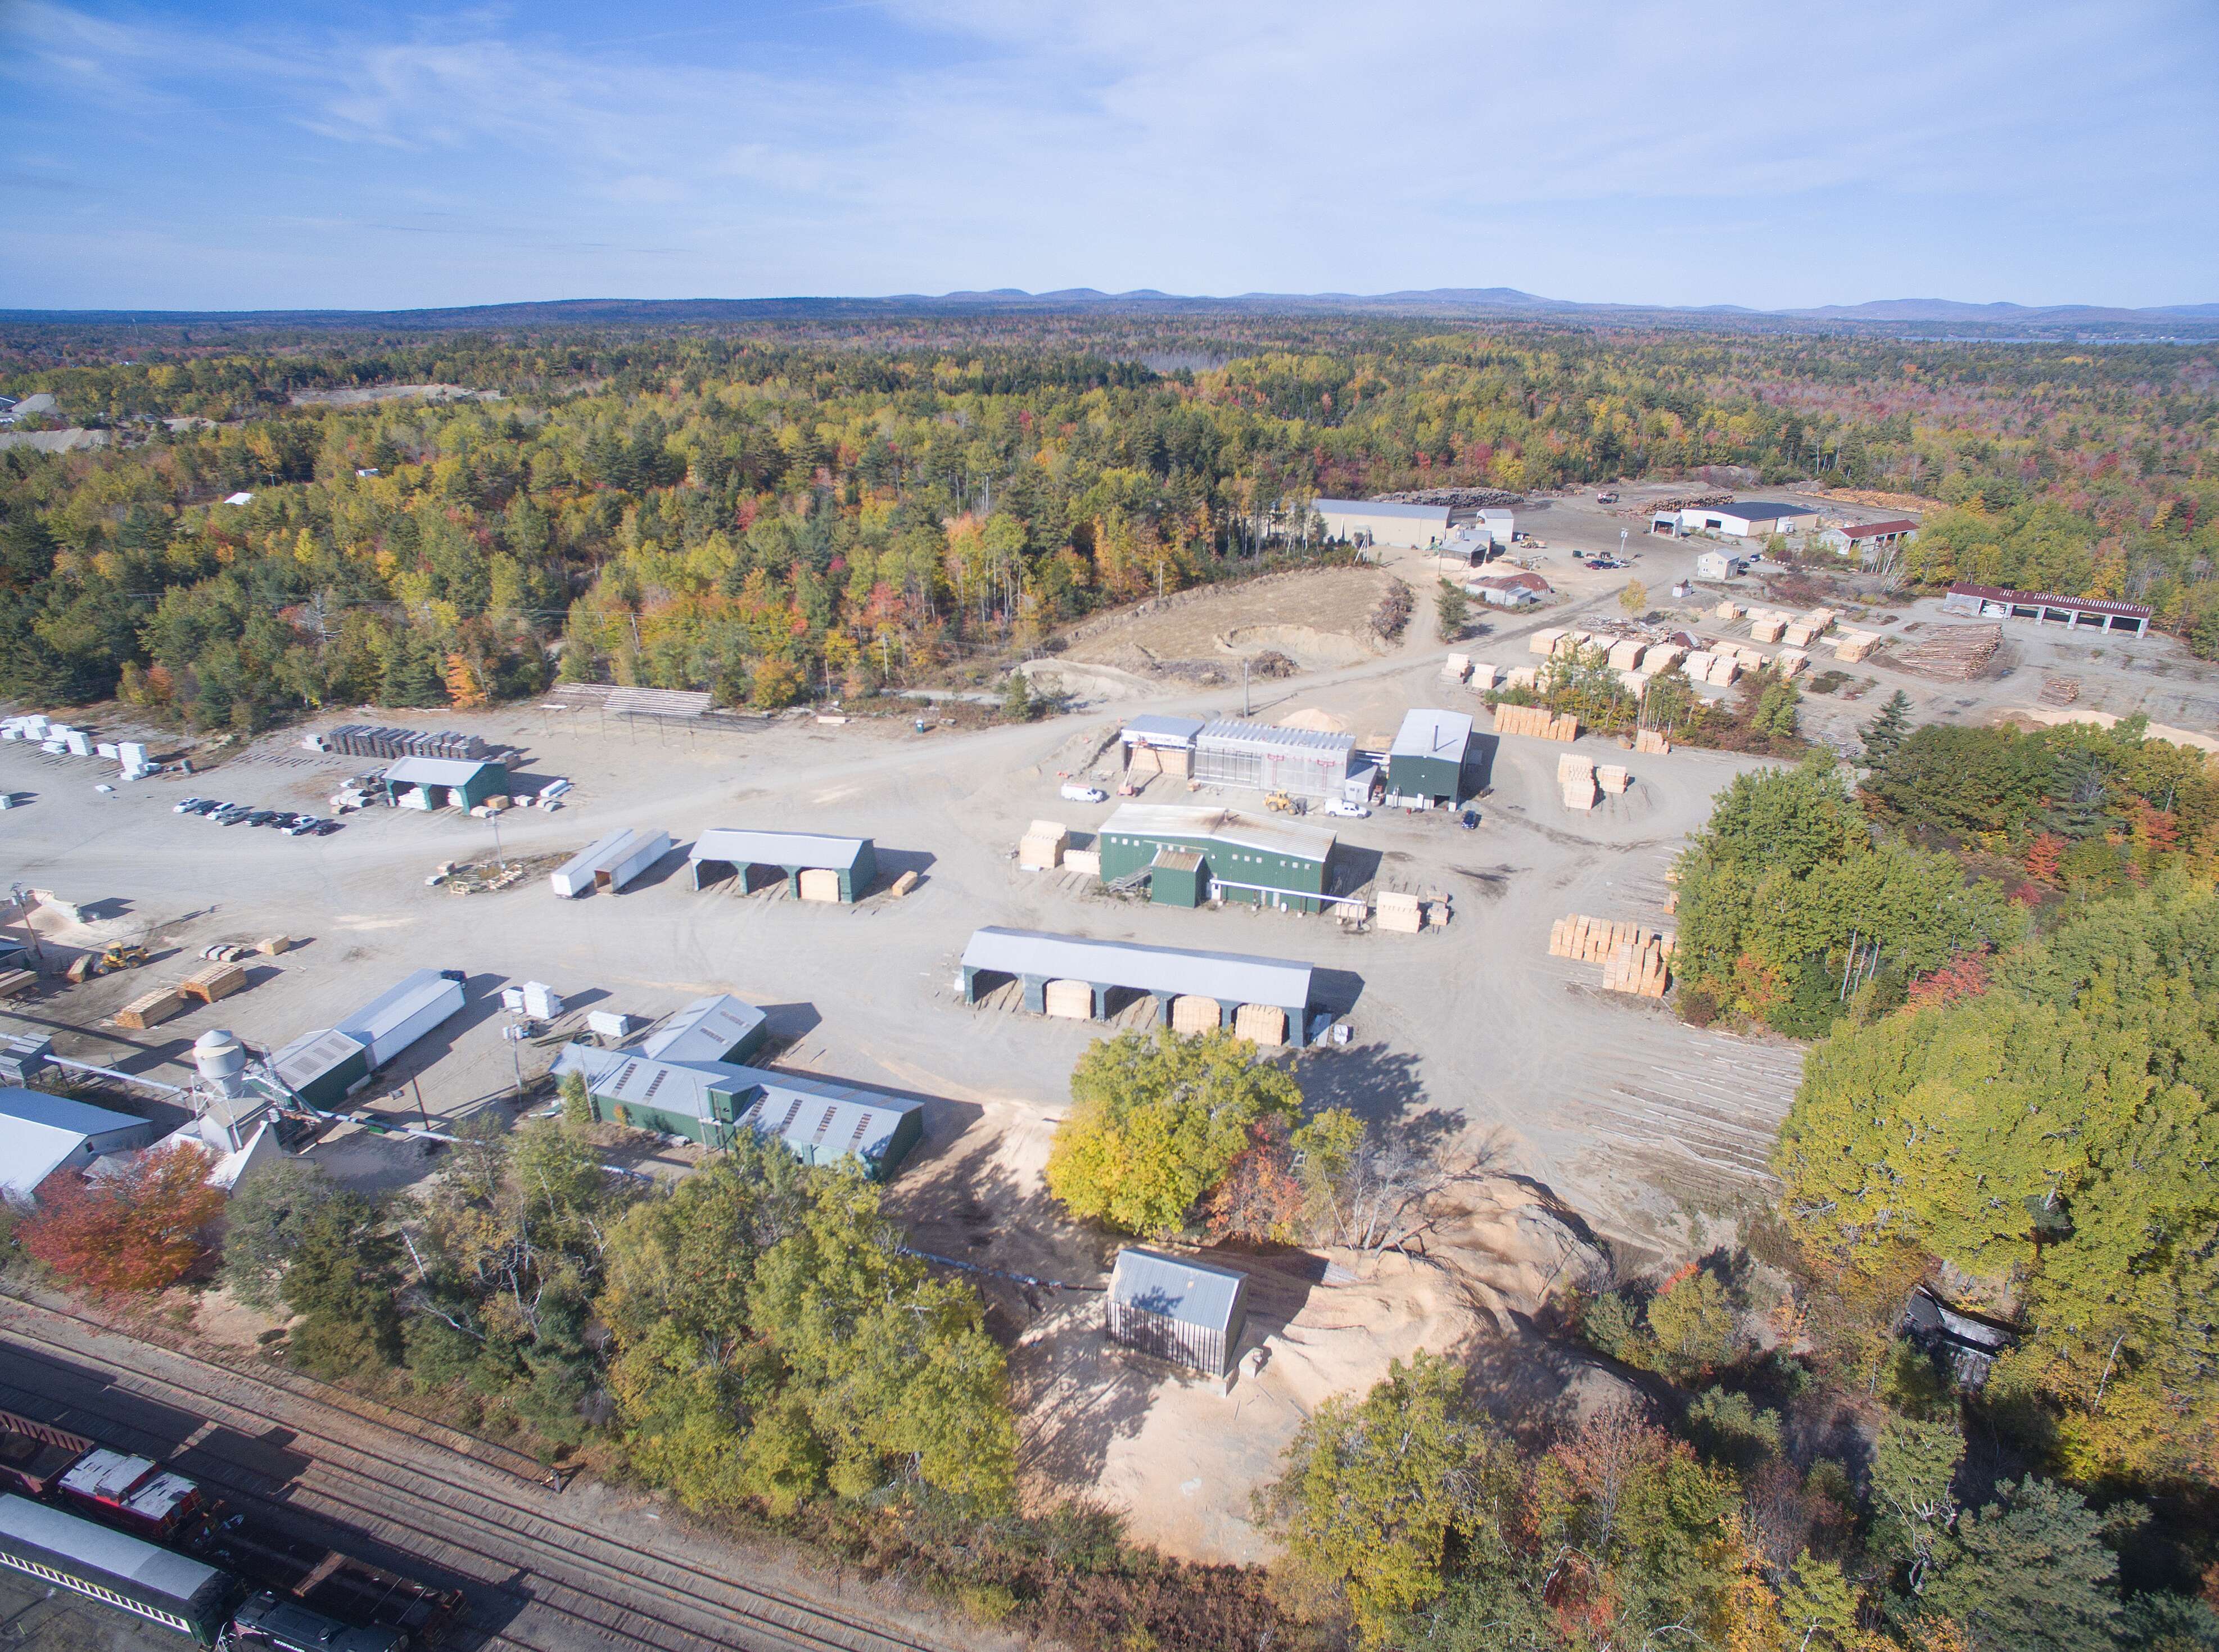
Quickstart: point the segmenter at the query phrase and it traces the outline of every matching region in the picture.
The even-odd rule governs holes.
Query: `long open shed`
[[[1228,1027],[1263,1044],[1306,1044],[1313,986],[1312,965],[1232,953],[1162,947],[988,926],[974,932],[961,957],[965,1002],[976,1004],[988,977],[1021,982],[1026,1009],[1040,1014],[1100,1021],[1112,1014],[1110,994],[1119,991],[1143,992],[1155,1000],[1159,1022],[1184,1034]]]
[[[724,867],[742,878],[743,891],[747,868],[760,866],[777,866],[786,877],[791,897],[854,903],[870,885],[877,873],[873,841],[868,838],[749,829],[715,829],[704,831],[688,853],[693,885],[697,891],[724,873],[715,868]]]

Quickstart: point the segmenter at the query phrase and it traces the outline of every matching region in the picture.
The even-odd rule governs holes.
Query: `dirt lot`
[[[1106,665],[1143,674],[1211,665],[1237,682],[1241,660],[1271,650],[1286,655],[1302,669],[1315,670],[1358,664],[1384,654],[1364,623],[1389,581],[1389,574],[1375,568],[1342,568],[1267,577],[1227,589],[1179,593],[1149,610],[1085,630],[1060,658],[1073,662]]]
[[[1177,911],[1106,897],[1079,879],[1020,872],[1012,854],[1025,822],[1047,816],[1091,834],[1110,810],[1060,802],[1060,775],[1089,763],[1116,727],[1103,711],[1036,724],[917,734],[904,714],[829,726],[792,717],[742,734],[625,729],[532,709],[378,718],[470,730],[521,748],[517,770],[575,783],[568,809],[513,812],[500,827],[507,854],[574,850],[616,825],[663,827],[682,845],[706,827],[772,826],[873,836],[883,883],[854,909],[693,889],[680,854],[619,895],[559,901],[543,881],[466,898],[424,884],[434,863],[492,853],[493,828],[466,817],[376,810],[330,838],[293,840],[171,812],[187,792],[270,805],[313,806],[361,760],[325,758],[272,736],[204,775],[93,790],[111,766],[0,746],[0,783],[25,800],[0,819],[10,877],[85,904],[97,932],[151,935],[149,968],[0,1005],[0,1028],[54,1030],[60,1053],[180,1082],[192,1037],[215,1025],[265,1047],[325,1025],[417,966],[467,971],[467,1009],[412,1048],[360,1098],[396,1119],[457,1119],[497,1105],[553,1059],[553,1042],[505,1043],[498,989],[529,978],[569,996],[563,1037],[594,1007],[656,1017],[706,991],[733,991],[768,1009],[781,1063],[923,1096],[929,1139],[890,1189],[921,1248],[1004,1271],[1098,1288],[1111,1246],[1055,1216],[1038,1176],[1073,1063],[1098,1028],[960,1003],[956,959],[973,927],[992,923],[1309,960],[1352,1041],[1290,1059],[1314,1102],[1349,1106],[1486,1177],[1442,1251],[1451,1273],[1342,1280],[1317,1258],[1282,1268],[1256,1326],[1269,1363],[1228,1396],[1109,1359],[1095,1330],[1100,1297],[982,1276],[1015,1357],[1035,1482],[1087,1487],[1131,1510],[1138,1533],[1193,1554],[1254,1555],[1246,1494],[1302,1413],[1330,1388],[1368,1383],[1390,1353],[1423,1344],[1461,1351],[1514,1416],[1542,1416],[1593,1382],[1496,1312],[1538,1300],[1563,1232],[1589,1227],[1634,1266],[1685,1244],[1691,1214],[1758,1189],[1766,1139],[1793,1092],[1800,1053],[1694,1031],[1650,1003],[1601,992],[1598,970],[1546,959],[1548,926],[1567,912],[1661,919],[1665,866],[1744,760],[1687,751],[1638,762],[1633,790],[1583,817],[1563,810],[1553,778],[1558,744],[1482,738],[1478,831],[1401,813],[1336,823],[1351,873],[1448,897],[1454,922],[1423,936],[1345,933],[1329,919],[1240,910]],[[1320,711],[1365,738],[1390,732],[1411,705],[1474,704],[1439,684],[1441,647],[1420,624],[1396,654],[1252,688],[1255,716]],[[138,1034],[104,1022],[123,1002],[189,968],[208,941],[278,932],[303,944],[257,966],[246,992]],[[403,1186],[437,1166],[408,1143],[354,1131],[314,1150],[339,1175],[370,1186]],[[1239,707],[1239,686],[1197,692],[1168,686],[1128,709],[1214,714]],[[1525,632],[1562,614],[1504,624],[1482,646],[1523,658]],[[1506,1214],[1515,1189],[1564,1216]],[[883,885],[905,869],[921,874],[915,893],[895,900]],[[1607,602],[1616,583],[1592,574],[1591,597]]]

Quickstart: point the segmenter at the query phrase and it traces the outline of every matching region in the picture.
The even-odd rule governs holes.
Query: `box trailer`
[[[464,1007],[463,983],[436,970],[424,969],[412,974],[338,1023],[334,1029],[365,1046],[372,1070],[382,1066]]]
[[[573,899],[597,890],[617,892],[669,853],[673,842],[668,831],[620,829],[605,835],[550,874],[550,886],[558,897]]]

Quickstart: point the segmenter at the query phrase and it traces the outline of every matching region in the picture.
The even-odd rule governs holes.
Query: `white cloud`
[[[312,177],[333,216],[333,279],[352,289],[379,275],[358,254],[404,236],[416,298],[502,299],[476,267],[422,265],[424,231],[406,216],[425,197],[521,223],[560,214],[572,245],[691,249],[737,292],[912,290],[971,285],[1147,285],[1184,291],[1508,283],[1578,296],[1681,301],[1817,302],[1893,293],[1913,276],[1986,280],[2021,297],[2163,301],[2209,295],[2127,288],[2210,269],[2219,109],[2207,94],[2219,29],[2192,0],[2107,6],[1877,0],[1855,12],[1754,0],[1688,4],[1384,0],[1361,8],[1322,1],[893,0],[792,15],[816,32],[767,42],[725,16],[585,42],[535,33],[529,11],[351,22],[342,32],[281,20],[224,28],[148,13],[132,22],[38,0],[7,12],[16,86],[198,134],[177,165],[195,178],[227,167],[268,214]],[[507,280],[575,284],[583,272],[558,264],[513,269]],[[2072,243],[2071,226],[2101,213],[2110,256]],[[637,279],[696,293],[658,252]],[[621,251],[584,286],[625,291]]]

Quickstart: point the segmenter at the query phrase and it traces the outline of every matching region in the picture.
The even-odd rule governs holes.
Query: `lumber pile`
[[[1035,820],[1029,826],[1019,846],[1019,866],[1025,870],[1054,870],[1061,865],[1069,843],[1069,829],[1059,823]]]
[[[1451,653],[1445,657],[1441,675],[1450,682],[1461,683],[1464,681],[1471,671],[1472,663],[1470,655],[1459,653]]]
[[[1669,669],[1685,660],[1689,651],[1677,645],[1652,645],[1644,655],[1643,668],[1653,675]]]
[[[1787,648],[1782,649],[1775,656],[1773,663],[1779,676],[1783,679],[1792,678],[1809,668],[1810,655],[1800,649]]]
[[[1704,649],[1688,655],[1682,662],[1682,669],[1691,680],[1719,686],[1729,686],[1737,680],[1742,668],[1740,660],[1732,654]]]
[[[1404,891],[1380,891],[1376,893],[1374,901],[1377,922],[1382,930],[1393,933],[1419,934],[1423,927],[1424,916],[1422,904],[1416,895]]]
[[[1669,964],[1675,947],[1675,936],[1630,922],[1605,920],[1576,914],[1559,920],[1551,928],[1549,954],[1604,966],[1603,985],[1607,989],[1651,997],[1663,997],[1669,981]]]
[[[1596,783],[1604,793],[1610,795],[1622,795],[1631,787],[1631,771],[1624,765],[1598,765],[1594,772]]]
[[[1877,633],[1844,629],[1837,637],[1835,643],[1835,655],[1837,660],[1852,663],[1862,661],[1877,647],[1880,640]]]
[[[242,989],[246,984],[246,971],[236,963],[220,962],[203,965],[186,976],[178,983],[176,990],[180,995],[198,997],[203,1003],[210,1004]]]
[[[1509,668],[1504,674],[1500,686],[1508,687],[1534,688],[1538,686],[1538,668],[1532,667]]]
[[[288,952],[293,944],[290,937],[283,935],[272,935],[262,939],[255,943],[253,950],[262,956],[275,956]]]
[[[1734,620],[1741,618],[1747,611],[1729,599],[1719,602],[1713,612],[1715,618],[1723,620]]]
[[[1661,731],[1646,729],[1637,730],[1634,748],[1637,753],[1662,755],[1669,754],[1671,748],[1669,742]]]
[[[1595,766],[1591,759],[1569,752],[1559,758],[1557,778],[1566,807],[1583,811],[1593,810],[1597,801]]]
[[[1915,644],[1898,649],[1893,661],[1901,668],[1944,680],[1967,680],[1991,661],[2002,642],[2002,626],[1992,624],[1953,626],[1934,631]]]
[[[1566,628],[1545,628],[1532,634],[1528,644],[1530,652],[1545,658],[1556,653],[1558,643],[1569,634]]]
[[[178,991],[172,988],[161,988],[141,995],[119,1009],[115,1017],[117,1025],[127,1029],[142,1031],[157,1025],[177,1013],[182,1007],[182,998]]]
[[[891,893],[896,897],[905,897],[915,889],[919,880],[918,874],[913,868],[901,873],[892,886]]]
[[[1499,686],[1502,675],[1501,668],[1492,664],[1476,661],[1471,668],[1467,681],[1468,686],[1475,692],[1489,692]]]
[[[1609,666],[1622,672],[1631,671],[1641,664],[1648,644],[1638,639],[1624,639],[1612,645],[1607,651],[1607,661]]]
[[[1797,618],[1785,627],[1785,640],[1790,647],[1806,648],[1832,627],[1837,618],[1835,612],[1826,607],[1818,607]]]
[[[16,969],[0,972],[0,1000],[11,997],[35,984],[39,978],[35,971]]]
[[[1495,731],[1499,734],[1516,734],[1567,742],[1578,738],[1578,720],[1572,713],[1555,714],[1545,708],[1501,705],[1494,708]]]
[[[1064,868],[1098,877],[1101,870],[1101,858],[1099,850],[1065,849],[1061,861]]]
[[[1605,965],[1602,983],[1605,989],[1652,998],[1664,997],[1670,979],[1664,954],[1657,942],[1652,941],[1638,945],[1628,943],[1616,949]]]
[[[1780,642],[1787,627],[1786,618],[1776,615],[1767,615],[1754,621],[1751,627],[1751,635],[1754,641],[1762,643],[1773,643]]]

